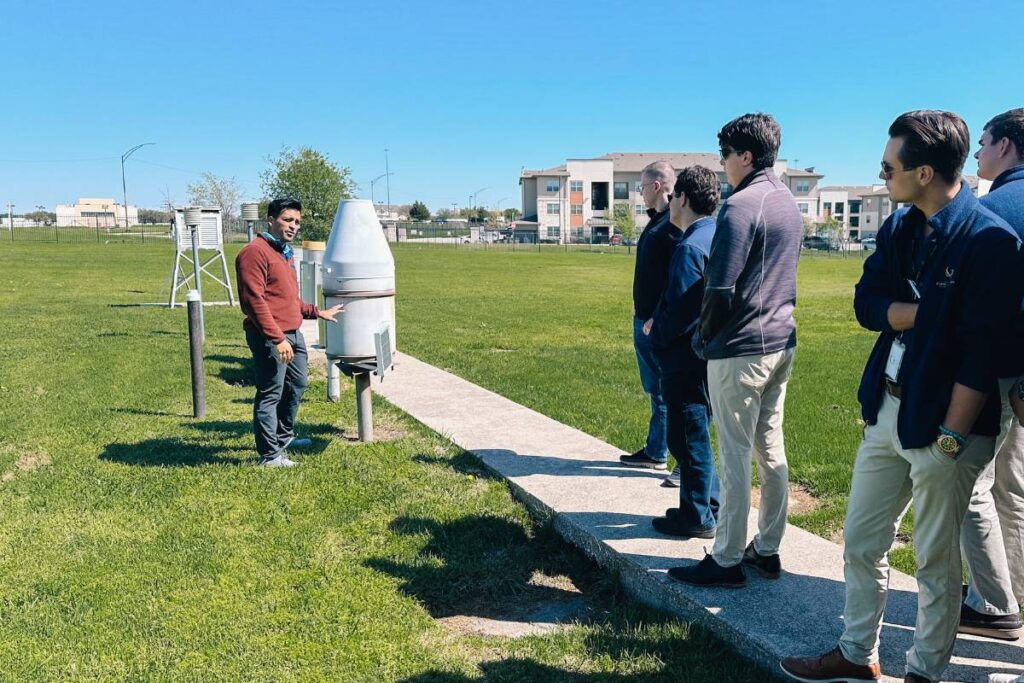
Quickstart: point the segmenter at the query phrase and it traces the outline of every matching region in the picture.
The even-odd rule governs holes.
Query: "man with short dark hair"
[[[675,249],[670,263],[668,283],[653,317],[645,322],[643,332],[650,337],[661,372],[663,394],[667,408],[667,444],[679,467],[680,507],[667,509],[666,516],[653,519],[653,528],[668,535],[687,538],[710,538],[714,536],[717,522],[719,485],[710,439],[709,424],[711,413],[707,387],[706,362],[698,357],[692,349],[692,338],[698,325],[704,289],[704,276],[715,230],[715,221],[711,216],[717,207],[721,191],[717,174],[705,167],[693,166],[681,171],[675,183],[669,209],[671,229],[678,232],[680,240]]]
[[[961,531],[961,544],[969,572],[969,588],[961,610],[959,632],[1010,640],[1019,638],[1022,630],[1020,603],[1024,601],[1024,429],[1014,419],[1009,392],[1020,392],[1020,378],[1024,373],[1024,338],[1019,322],[1014,334],[1004,333],[1007,343],[1000,372],[999,396],[1002,403],[1001,425],[996,456],[978,477]],[[980,203],[1008,222],[1020,237],[1024,238],[1024,109],[1018,108],[999,114],[986,123],[975,158],[978,162],[978,176],[993,182],[989,193],[980,199]]]
[[[651,411],[645,445],[634,453],[620,456],[620,463],[627,466],[661,470],[666,469],[667,458],[666,423],[666,408],[662,394],[660,370],[649,339],[642,331],[643,324],[653,315],[668,279],[669,264],[678,238],[677,233],[668,227],[669,211],[668,204],[675,178],[674,169],[666,160],[650,163],[641,173],[640,191],[648,210],[649,221],[638,239],[633,284],[633,341],[643,390],[650,396]]]
[[[741,564],[749,565],[763,577],[777,579],[780,575],[779,547],[785,530],[788,498],[788,474],[782,430],[784,400],[795,353],[796,331],[793,317],[796,295],[796,270],[804,224],[792,193],[773,171],[782,133],[774,118],[766,114],[747,114],[727,123],[718,134],[722,161],[729,182],[736,188],[719,213],[707,271],[699,331],[694,344],[707,361],[708,383],[714,421],[717,429],[722,496],[713,551],[698,564],[670,569],[669,576],[682,582],[705,586],[742,587],[747,581]],[[758,535],[747,545],[747,524],[751,501],[751,455],[756,455],[761,487]]]
[[[301,399],[307,384],[307,351],[300,327],[303,319],[322,319],[333,322],[344,307],[338,305],[321,312],[316,305],[303,303],[299,297],[291,244],[301,226],[301,203],[293,199],[276,199],[270,202],[267,212],[267,229],[240,251],[235,261],[240,305],[245,317],[243,325],[254,362],[256,393],[254,404],[254,433],[260,465],[270,467],[290,467],[298,464],[285,456],[285,449],[310,445],[310,440],[294,438],[294,422]]]
[[[863,275],[855,289],[854,310],[862,327],[880,333],[865,367],[858,394],[866,427],[856,458],[844,532],[846,603],[843,618],[844,630],[837,647],[822,656],[785,659],[781,666],[791,677],[803,681],[871,681],[879,679],[878,649],[888,581],[888,554],[901,520],[911,501],[914,506],[914,547],[917,564],[918,604],[913,646],[907,653],[906,683],[938,681],[950,658],[960,616],[961,559],[958,544],[960,528],[976,478],[992,458],[994,441],[999,429],[1000,403],[996,390],[998,336],[1014,321],[1022,291],[1013,281],[1018,264],[1019,240],[1005,222],[980,205],[960,176],[970,143],[966,123],[954,113],[916,110],[899,116],[890,127],[880,172],[893,202],[913,204],[890,215],[877,234],[877,249],[865,260]]]

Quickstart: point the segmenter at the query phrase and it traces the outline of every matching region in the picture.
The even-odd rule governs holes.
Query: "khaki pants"
[[[984,469],[976,482],[961,532],[961,547],[969,568],[970,584],[966,605],[979,612],[996,615],[1017,614],[1024,599],[1024,429],[1019,424],[1009,404],[1008,393],[1016,385],[1017,379],[1000,380],[1000,394],[1002,398],[1002,421],[996,456]]]
[[[844,533],[845,542],[844,555],[846,588],[845,629],[839,644],[847,660],[862,665],[878,662],[879,633],[885,604],[889,567],[887,557],[903,515],[913,501],[915,522],[913,536],[917,564],[918,606],[913,646],[907,654],[908,671],[938,681],[950,658],[959,621],[961,596],[961,563],[958,539],[961,525],[976,478],[992,458],[995,438],[972,435],[956,461],[938,450],[934,444],[924,448],[903,449],[897,434],[898,400],[885,393],[876,424],[868,426],[856,457]]]
[[[763,555],[777,554],[785,530],[788,501],[788,472],[782,428],[787,381],[791,373],[795,350],[791,348],[771,354],[748,356],[708,361],[708,381],[714,421],[717,431],[721,489],[718,525],[712,556],[719,565],[728,567],[740,564],[747,541],[747,523],[751,500],[751,458],[755,455],[761,486],[758,532],[753,541],[756,550]]]

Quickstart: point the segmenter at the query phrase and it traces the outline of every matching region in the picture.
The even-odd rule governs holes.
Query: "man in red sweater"
[[[243,325],[247,342],[254,358],[256,389],[254,405],[254,429],[259,465],[270,467],[290,467],[297,464],[285,455],[285,448],[309,446],[310,440],[294,438],[294,422],[301,398],[308,384],[306,346],[300,329],[302,320],[320,318],[332,322],[343,309],[340,304],[322,312],[313,304],[304,303],[300,298],[290,244],[300,229],[302,207],[299,201],[292,199],[274,199],[268,206],[268,228],[239,252],[235,262],[240,304],[245,317]]]

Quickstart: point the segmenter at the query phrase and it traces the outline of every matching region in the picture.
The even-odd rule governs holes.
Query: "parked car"
[[[872,237],[867,237],[869,238],[864,238],[861,242],[863,249],[868,250],[872,250],[876,248],[876,238]]]
[[[827,237],[816,235],[805,237],[802,244],[803,248],[813,250],[826,250],[826,251],[834,249],[831,241]]]
[[[622,239],[621,235],[616,234],[611,236],[609,243],[612,246],[617,246],[621,243]]]

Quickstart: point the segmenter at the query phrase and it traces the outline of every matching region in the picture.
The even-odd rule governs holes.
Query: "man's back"
[[[794,314],[796,297],[796,271],[803,229],[802,217],[789,190],[769,168],[751,173],[725,203],[719,215],[708,268],[707,286],[701,318],[701,327],[705,357],[711,359],[773,353],[796,345]]]
[[[1019,165],[1000,174],[994,181],[990,192],[979,200],[981,204],[1006,221],[1017,233],[1024,240],[1024,165]]]

